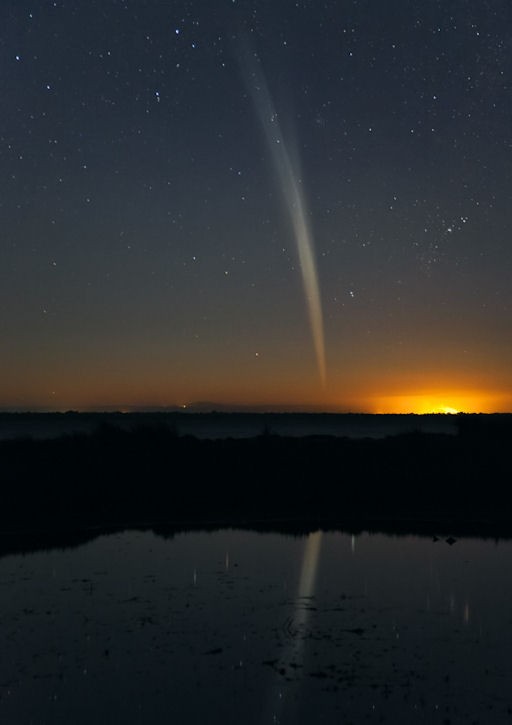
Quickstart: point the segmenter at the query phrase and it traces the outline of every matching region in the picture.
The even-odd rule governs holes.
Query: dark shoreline
[[[442,414],[387,414],[312,412],[231,412],[219,411],[203,412],[170,410],[172,411],[108,412],[0,412],[0,441],[23,437],[51,439],[67,434],[92,433],[101,425],[106,424],[127,431],[142,427],[165,426],[172,429],[179,435],[193,435],[200,438],[253,437],[266,430],[281,436],[330,435],[354,438],[365,437],[381,437],[419,430],[426,432],[456,433],[458,416]],[[510,414],[493,414],[486,417],[503,418]]]
[[[138,528],[174,532],[194,529],[240,527],[301,535],[322,528],[351,532],[377,531],[381,533],[512,538],[512,425],[510,416],[457,416],[458,435],[414,432],[380,439],[353,439],[330,436],[281,437],[267,431],[253,438],[202,439],[180,435],[165,425],[147,425],[128,431],[104,423],[93,433],[80,433],[47,440],[18,439],[0,441],[0,469],[3,503],[0,509],[0,553],[7,541],[56,538],[69,541],[95,530]]]
[[[505,541],[512,539],[512,522],[491,520],[456,521],[442,517],[420,520],[386,518],[343,520],[314,520],[306,519],[261,521],[257,520],[195,520],[176,522],[144,522],[128,521],[123,523],[94,525],[72,528],[54,526],[50,528],[20,528],[0,531],[0,558],[9,555],[36,553],[41,551],[73,549],[87,544],[102,536],[124,533],[128,531],[150,532],[159,537],[170,539],[182,534],[193,533],[212,533],[224,530],[242,530],[263,534],[275,534],[294,537],[304,537],[319,530],[324,533],[335,532],[356,536],[366,534],[405,538],[411,536],[430,539],[434,542],[454,544],[460,539],[475,539]]]

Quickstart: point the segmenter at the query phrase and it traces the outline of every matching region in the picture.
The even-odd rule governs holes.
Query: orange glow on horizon
[[[144,410],[156,408],[179,407],[184,410],[237,410],[350,413],[388,414],[469,413],[512,413],[512,386],[506,374],[478,375],[462,371],[417,369],[377,370],[370,368],[351,369],[350,373],[342,369],[328,377],[326,388],[320,386],[314,370],[305,370],[300,365],[302,359],[299,355],[297,366],[290,365],[286,359],[273,360],[265,367],[264,356],[251,358],[245,367],[211,365],[209,378],[205,379],[202,369],[183,366],[172,376],[167,369],[155,363],[148,375],[142,365],[104,371],[99,364],[65,370],[39,369],[37,378],[32,379],[28,376],[3,380],[9,387],[9,394],[0,395],[0,409],[65,411]]]
[[[508,412],[511,408],[509,395],[497,393],[490,393],[482,391],[448,391],[439,391],[392,395],[374,398],[374,413],[400,413],[431,414],[481,413]]]

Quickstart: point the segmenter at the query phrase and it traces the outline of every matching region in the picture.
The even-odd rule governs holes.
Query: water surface
[[[0,414],[0,441],[23,437],[38,439],[48,439],[70,434],[90,434],[97,430],[100,424],[107,423],[123,430],[129,430],[146,425],[164,425],[174,430],[180,435],[191,435],[203,439],[242,438],[259,436],[264,429],[280,436],[297,436],[318,435],[345,436],[353,438],[378,438],[412,432],[457,434],[457,417],[450,415],[391,415],[353,414],[303,414],[281,413],[277,414],[211,413],[169,413],[153,414],[149,413],[125,414],[114,413],[32,414]]]
[[[512,630],[511,543],[462,538],[450,546],[444,539],[315,533],[305,538],[229,530],[212,533],[180,534],[171,539],[133,531],[104,536],[79,548],[0,558],[1,619],[0,716],[1,723],[202,723],[359,723],[363,722],[490,723],[512,722],[511,666]]]

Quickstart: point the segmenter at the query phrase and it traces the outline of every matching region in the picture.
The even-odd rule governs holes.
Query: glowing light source
[[[462,412],[469,413],[487,413],[498,412],[503,409],[503,396],[482,391],[439,390],[438,391],[381,396],[375,398],[372,412],[388,414],[396,413],[403,414],[411,413],[420,414],[457,414]]]

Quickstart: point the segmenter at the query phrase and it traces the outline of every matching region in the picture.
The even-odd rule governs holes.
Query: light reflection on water
[[[511,667],[512,621],[511,544],[463,538],[452,545],[426,538],[318,533],[302,538],[230,530],[213,533],[189,533],[167,540],[150,533],[128,532],[102,537],[78,549],[6,557],[0,560],[1,633],[0,684],[0,723],[211,723],[344,723],[355,722],[500,723],[512,721]]]

